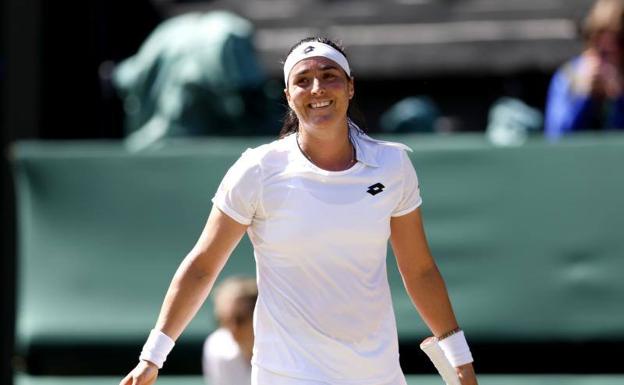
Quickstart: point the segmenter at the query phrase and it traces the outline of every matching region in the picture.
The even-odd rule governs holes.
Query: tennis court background
[[[410,155],[420,177],[425,224],[432,250],[448,285],[459,320],[469,336],[483,373],[619,373],[618,351],[624,334],[624,311],[620,305],[624,287],[620,275],[624,268],[624,245],[621,234],[624,207],[619,204],[624,188],[619,165],[624,159],[624,136],[582,136],[554,145],[538,139],[518,148],[496,148],[477,135],[466,134],[448,138],[412,135],[389,138],[409,144],[415,151]],[[36,375],[111,375],[136,357],[136,350],[154,321],[171,275],[198,235],[210,208],[210,199],[227,168],[246,147],[259,144],[268,138],[214,138],[200,141],[174,141],[160,149],[131,154],[117,142],[21,142],[13,150],[18,196],[20,264],[18,308],[18,351],[25,372]],[[403,369],[409,373],[426,373],[427,364],[417,345],[428,334],[404,291],[392,256],[388,264],[400,339]],[[208,302],[182,337],[167,366],[167,374],[197,374],[202,340],[215,327]],[[254,272],[251,246],[246,238],[230,259],[222,275]]]

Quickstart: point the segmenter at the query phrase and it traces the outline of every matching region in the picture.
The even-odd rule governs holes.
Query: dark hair
[[[298,131],[299,121],[294,111],[288,106],[286,106],[287,111],[283,119],[283,124],[279,136],[281,138]],[[347,117],[355,123],[361,130],[366,131],[366,124],[363,115],[355,103],[354,99],[350,99],[349,106],[347,112]],[[325,37],[309,37],[301,40],[291,47],[286,57],[291,54],[296,47],[307,42],[320,42],[331,46],[347,57],[342,46],[339,44]]]

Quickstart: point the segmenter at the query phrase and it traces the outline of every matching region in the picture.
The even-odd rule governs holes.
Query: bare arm
[[[439,336],[457,327],[457,322],[451,306],[445,284],[431,255],[425,235],[420,214],[420,209],[416,209],[409,214],[391,219],[391,243],[404,284],[411,299],[423,319],[435,336]]]
[[[439,336],[458,327],[458,325],[449,298],[445,283],[430,252],[423,227],[420,209],[416,209],[409,214],[391,219],[391,243],[404,284],[411,299],[422,318],[435,336]],[[476,378],[471,364],[459,366],[458,371],[463,385],[476,384]]]
[[[174,340],[178,338],[197,312],[207,297],[218,275],[231,253],[245,233],[247,226],[240,224],[213,206],[206,224],[196,244],[183,260],[175,274],[167,292],[155,327]],[[145,361],[141,361],[134,370],[121,381],[120,385],[148,385],[155,382],[158,370],[155,365]]]
[[[247,227],[235,221],[215,207],[213,207],[203,231],[193,249],[189,252],[180,265],[175,274],[165,297],[155,328],[176,340],[197,312],[207,297],[217,277],[231,253],[243,236]]]

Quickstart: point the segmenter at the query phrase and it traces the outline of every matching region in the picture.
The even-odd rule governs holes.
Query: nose
[[[323,94],[325,90],[321,80],[315,77],[312,82],[312,88],[311,90],[312,94],[317,95],[321,95]]]

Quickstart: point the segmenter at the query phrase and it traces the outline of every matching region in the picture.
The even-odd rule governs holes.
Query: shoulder
[[[376,139],[375,139],[361,132],[355,134],[356,141],[364,161],[370,164],[380,166],[396,166],[404,162],[408,157],[407,152],[413,152],[411,148],[403,143]]]
[[[398,142],[379,140],[375,139],[371,139],[379,149],[382,154],[387,154],[385,153],[394,154],[405,154],[408,152],[412,152],[412,149],[408,146],[402,143]]]
[[[553,80],[557,81],[564,81],[564,80],[569,82],[573,80],[577,74],[583,62],[583,56],[579,55],[571,59],[564,63],[560,66],[558,68],[553,76]]]
[[[256,168],[261,169],[278,163],[287,163],[291,147],[289,142],[293,139],[289,136],[287,136],[259,146],[254,148],[249,148],[243,152],[239,160],[239,161],[249,168]]]
[[[225,180],[227,185],[233,183],[237,184],[243,181],[252,184],[262,182],[267,174],[266,170],[273,168],[275,163],[287,164],[288,160],[288,155],[286,137],[254,148],[247,148],[233,164],[228,171]]]

